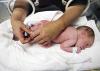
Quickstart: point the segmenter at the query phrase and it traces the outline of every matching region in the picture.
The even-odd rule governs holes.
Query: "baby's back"
[[[73,40],[77,39],[77,32],[76,28],[72,27],[67,27],[58,37],[53,40],[55,43],[61,43],[68,40]]]

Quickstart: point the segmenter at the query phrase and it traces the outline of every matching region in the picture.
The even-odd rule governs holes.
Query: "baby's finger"
[[[47,40],[49,39],[45,38],[38,42],[39,44],[43,44],[43,43],[47,42]]]
[[[44,46],[48,44],[48,42],[46,41],[43,43],[41,44]]]
[[[77,46],[77,53],[80,53],[81,52],[81,48],[78,48]]]
[[[29,38],[25,38],[25,43],[27,43],[31,41],[32,40],[31,37],[27,37]]]
[[[81,48],[77,47],[73,47],[72,52],[75,53],[80,53],[81,52]]]
[[[38,30],[34,31],[32,34],[33,38],[37,37],[40,33],[40,31]]]

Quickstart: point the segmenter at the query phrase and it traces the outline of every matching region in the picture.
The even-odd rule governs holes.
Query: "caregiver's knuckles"
[[[55,36],[57,31],[55,27],[51,26],[53,27],[49,26],[50,27],[46,26],[42,28],[40,34],[42,38],[48,38],[48,40],[53,39],[51,38]]]
[[[18,39],[19,39],[22,44],[24,44],[30,42],[30,41],[33,37],[32,38],[32,33],[30,29],[29,29],[24,25],[22,21],[16,20],[11,22],[14,24],[12,24],[13,32]],[[26,32],[31,36],[27,38],[23,37],[26,36],[22,33]]]
[[[36,43],[42,43],[39,41],[43,40],[47,41],[46,42],[50,41],[56,37],[61,31],[61,26],[59,26],[59,23],[55,23],[54,21],[50,22],[45,22],[47,23],[43,22],[45,23],[42,22],[38,28],[37,30],[33,31],[34,40],[33,41],[34,43],[38,42]],[[43,42],[45,41],[41,41]]]

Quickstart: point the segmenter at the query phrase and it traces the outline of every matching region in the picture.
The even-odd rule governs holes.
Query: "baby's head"
[[[91,27],[85,26],[79,26],[78,28],[77,26],[78,34],[78,40],[76,44],[76,46],[81,48],[82,49],[86,48],[91,47],[94,41],[95,37],[95,35],[93,29],[89,28]]]

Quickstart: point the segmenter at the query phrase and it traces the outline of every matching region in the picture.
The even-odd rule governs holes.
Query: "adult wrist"
[[[58,29],[59,31],[63,31],[65,28],[64,22],[61,21],[61,20],[58,20],[54,21],[54,23]]]
[[[24,21],[24,20],[26,17],[27,13],[24,9],[20,8],[16,8],[16,10],[15,8],[12,14],[11,18],[12,22],[14,20],[18,21],[16,20],[20,21]]]

